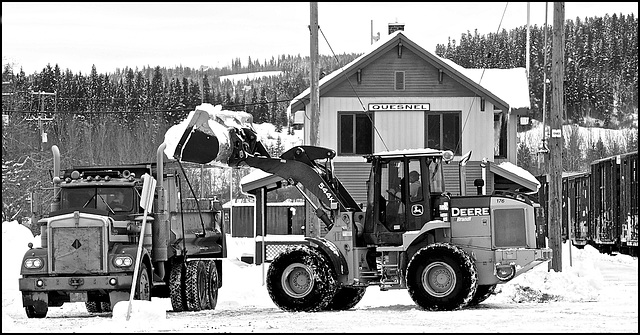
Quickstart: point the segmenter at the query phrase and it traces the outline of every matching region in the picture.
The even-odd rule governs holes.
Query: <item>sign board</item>
[[[368,103],[368,111],[430,111],[430,103]]]
[[[142,177],[144,181],[143,186],[141,197],[141,201],[140,206],[148,212],[151,212],[153,202],[156,184],[156,179],[149,175],[150,174],[145,173]]]

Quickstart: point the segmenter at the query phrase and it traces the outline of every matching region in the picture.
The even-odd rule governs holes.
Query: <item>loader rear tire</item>
[[[474,306],[479,304],[488,298],[495,292],[496,284],[492,285],[478,285],[475,295],[469,303],[468,306]]]
[[[334,297],[337,287],[331,266],[324,256],[317,251],[305,245],[299,245],[290,248],[274,257],[267,273],[267,288],[272,301],[283,310],[293,312],[313,312],[325,309]]]
[[[446,311],[455,310],[464,307],[472,300],[477,288],[477,272],[475,264],[469,255],[462,248],[446,243],[437,243],[425,247],[417,251],[410,261],[407,267],[406,281],[409,294],[416,304],[427,310]]]
[[[187,305],[189,311],[199,311],[207,308],[208,300],[207,269],[204,261],[192,261],[187,262],[185,278],[185,290]]]
[[[324,310],[347,310],[352,308],[358,304],[363,297],[366,291],[366,287],[339,287],[336,292],[332,300],[329,304]]]
[[[185,268],[182,260],[178,260],[173,262],[170,275],[170,280],[169,284],[171,304],[172,304],[173,311],[179,312],[188,310],[186,299],[184,283],[184,278]]]

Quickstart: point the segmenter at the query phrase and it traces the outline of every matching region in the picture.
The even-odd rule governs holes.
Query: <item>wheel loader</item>
[[[462,187],[460,196],[451,195],[445,188],[444,164],[452,163],[453,152],[426,148],[380,152],[364,156],[371,167],[367,184],[367,202],[361,206],[357,203],[335,174],[333,169],[334,149],[314,146],[296,146],[277,157],[270,157],[251,125],[228,122],[203,108],[194,110],[184,124],[182,136],[175,145],[168,146],[167,155],[181,161],[203,164],[222,163],[232,167],[249,166],[279,176],[289,184],[299,189],[326,228],[326,235],[305,237],[305,241],[290,247],[273,258],[267,273],[266,284],[271,299],[281,310],[310,312],[351,309],[361,300],[368,286],[378,286],[381,290],[406,289],[415,303],[425,310],[454,310],[478,304],[490,296],[496,287],[551,259],[551,249],[538,244],[536,236],[540,206],[525,194],[509,192],[489,195],[466,195]],[[410,185],[408,176],[414,172],[420,176],[417,187]],[[469,152],[459,162],[461,170],[471,156]]]

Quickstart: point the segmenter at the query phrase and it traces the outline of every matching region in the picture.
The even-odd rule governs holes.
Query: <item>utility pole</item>
[[[547,67],[547,25],[548,3],[545,2],[545,21],[544,26],[543,69],[543,91],[542,114],[542,139],[541,144],[538,150],[538,168],[542,170],[542,174],[547,175],[547,182],[549,182],[548,177],[548,156],[547,158],[549,152],[547,144],[547,124],[546,120],[547,116],[546,105]]]
[[[39,116],[35,118],[31,118],[25,119],[30,121],[37,120],[40,133],[41,140],[40,145],[40,150],[42,151],[44,150],[43,143],[47,142],[47,135],[43,129],[43,121],[52,121],[54,118],[46,118],[44,115],[45,111],[44,104],[44,96],[49,95],[56,95],[56,92],[45,92],[42,91],[38,92],[31,92],[32,95],[39,94],[41,108],[41,112]]]
[[[564,88],[563,86],[564,76],[564,12],[565,2],[554,2],[554,12],[552,54],[552,90],[551,111],[549,121],[551,132],[549,140],[550,159],[549,180],[549,236],[550,246],[553,252],[553,258],[551,262],[552,269],[558,272],[562,272],[562,244],[561,227],[562,223],[561,200],[562,166],[563,137],[562,132],[563,119],[562,116]]]
[[[310,120],[309,135],[310,145],[314,146],[318,145],[319,120],[319,79],[318,56],[318,2],[310,2],[310,85]],[[305,233],[306,236],[310,236],[321,237],[320,223],[311,205],[305,206],[307,227],[311,226]],[[307,194],[313,197],[310,191],[304,190]]]
[[[318,145],[319,119],[319,79],[318,56],[318,2],[310,2],[310,9],[311,14],[310,21],[310,29],[311,33],[310,42],[310,77],[311,88],[310,99],[311,116],[310,125],[310,145],[314,146]]]
[[[530,2],[527,2],[527,15],[526,36],[526,72],[528,83],[530,82],[530,74],[529,76],[530,68]]]

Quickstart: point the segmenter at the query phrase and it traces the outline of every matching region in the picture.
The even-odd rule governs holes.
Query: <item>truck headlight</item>
[[[116,267],[128,267],[132,265],[133,264],[133,260],[132,259],[130,256],[116,256],[113,262]]]
[[[24,267],[28,269],[39,269],[43,266],[44,262],[41,258],[26,258],[24,262]]]

